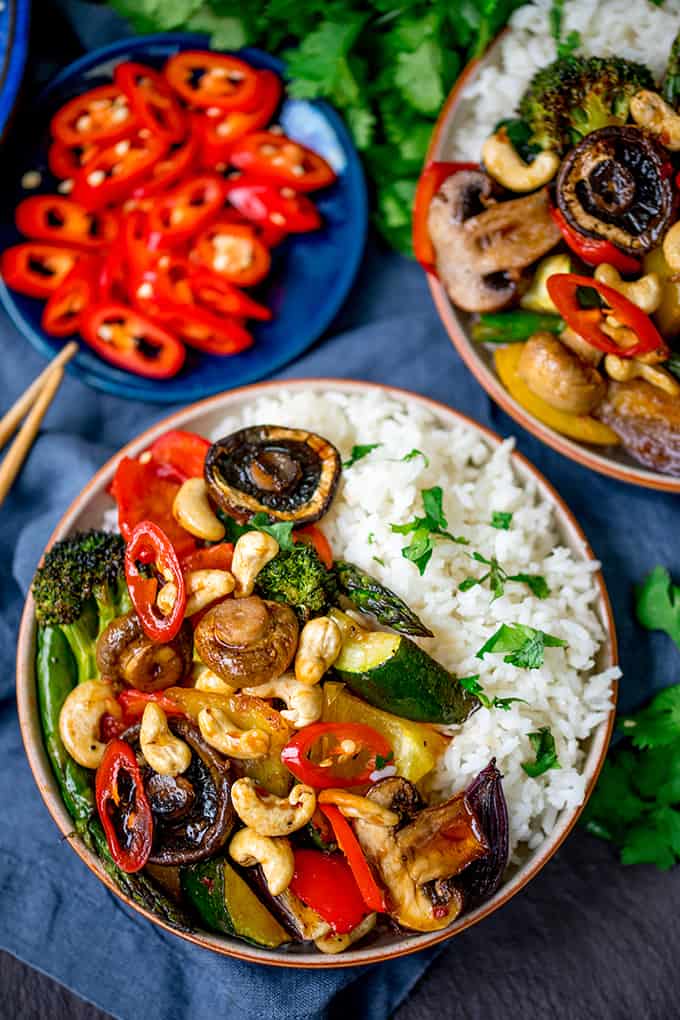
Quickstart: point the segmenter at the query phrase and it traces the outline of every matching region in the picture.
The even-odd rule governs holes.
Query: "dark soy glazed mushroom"
[[[243,429],[215,442],[209,449],[205,463],[205,477],[210,497],[215,504],[237,520],[246,521],[257,513],[266,513],[272,520],[293,521],[297,526],[316,521],[325,513],[333,498],[340,474],[341,464],[339,453],[329,441],[311,432],[274,426],[258,426]]]
[[[97,643],[96,654],[97,664],[102,676],[112,682],[119,682],[145,692],[151,692],[180,684],[183,678],[190,672],[193,652],[193,642],[191,626],[186,620],[176,637],[169,644],[156,644],[143,633],[140,621],[133,610],[126,614],[111,621],[102,633]]]
[[[233,687],[249,687],[263,684],[282,675],[293,660],[297,647],[299,628],[295,613],[286,605],[252,596],[245,598],[228,600],[215,606],[202,618],[195,631],[196,648],[202,662]]]
[[[168,725],[171,731],[188,745],[192,754],[191,763],[184,773],[176,777],[161,776],[146,765],[142,770],[145,788],[151,806],[154,822],[154,836],[149,863],[166,866],[178,866],[202,860],[216,853],[229,838],[235,822],[235,813],[230,800],[231,782],[230,764],[204,740],[197,726],[190,720],[178,717],[168,717]],[[140,723],[124,731],[121,738],[133,746],[137,755],[141,756],[139,741]]]
[[[673,212],[672,170],[666,152],[654,139],[632,126],[621,127],[609,126],[590,133],[567,156],[561,166],[556,185],[558,206],[570,225],[587,236],[610,241],[623,251],[637,256],[654,248],[661,239],[669,225]]]

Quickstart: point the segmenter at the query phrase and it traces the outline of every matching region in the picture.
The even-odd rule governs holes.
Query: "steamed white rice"
[[[555,44],[550,32],[548,17],[553,0],[534,0],[515,11],[510,21],[510,29],[492,50],[477,78],[465,88],[456,120],[456,130],[445,157],[478,162],[484,141],[500,120],[512,115],[534,71],[556,59]],[[647,64],[658,81],[662,76],[672,42],[680,26],[680,0],[666,0],[661,7],[646,0],[566,0],[564,7],[563,32],[565,36],[571,31],[579,31],[581,44],[577,52],[584,55],[617,56]]]
[[[584,742],[611,710],[610,686],[619,669],[596,673],[594,664],[605,635],[595,609],[598,593],[592,577],[598,565],[579,559],[560,543],[550,506],[532,485],[523,484],[512,465],[512,439],[496,450],[469,427],[444,427],[430,411],[416,407],[408,411],[400,401],[374,392],[349,396],[335,392],[285,392],[257,397],[243,412],[225,418],[213,432],[214,439],[247,425],[269,423],[312,429],[331,440],[347,460],[354,445],[376,443],[383,445],[343,473],[337,495],[322,525],[336,555],[360,565],[402,596],[437,636],[420,644],[461,677],[478,673],[487,695],[523,697],[529,704],[514,704],[508,712],[481,708],[459,729],[430,781],[433,794],[443,797],[463,788],[494,755],[503,774],[509,809],[512,847],[536,848],[551,831],[561,810],[578,806],[584,797]],[[422,513],[421,490],[441,485],[450,532],[470,539],[469,548],[441,539],[423,577],[401,553],[405,537],[391,532],[390,523],[403,523]],[[500,654],[478,660],[475,653],[503,622],[525,623],[568,641],[568,648],[547,648],[544,667],[529,672],[504,664]],[[457,587],[466,576],[480,572],[468,555],[473,548],[488,557],[495,555],[509,573],[526,572],[544,575],[552,593],[546,600],[537,600],[523,584],[507,583],[504,595],[492,603],[487,584],[459,594]],[[535,759],[527,734],[548,725],[555,737],[561,767],[533,780],[524,773],[520,763]],[[510,531],[496,530],[489,524],[493,510],[513,512]],[[429,457],[429,467],[421,456],[405,463],[399,459],[416,448]]]

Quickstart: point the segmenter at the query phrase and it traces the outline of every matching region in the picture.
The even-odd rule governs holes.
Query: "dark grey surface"
[[[680,871],[662,874],[647,866],[623,869],[607,847],[578,830],[538,877],[497,914],[454,939],[396,1013],[393,1020],[435,1020],[452,1017],[462,1020],[617,1020],[672,1020],[680,1015],[678,957],[680,945]],[[49,979],[6,954],[0,953],[0,1017],[4,1020],[108,1020],[108,1016]],[[349,997],[339,999],[332,1013],[333,1020],[361,1019],[361,1012]]]

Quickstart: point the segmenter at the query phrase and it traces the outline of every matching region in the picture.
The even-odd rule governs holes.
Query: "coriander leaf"
[[[437,528],[446,528],[448,523],[443,512],[443,493],[441,487],[435,486],[429,489],[421,490],[421,495],[424,509],[426,514]]]
[[[375,770],[381,770],[394,761],[394,753],[391,749],[385,756],[379,755],[381,754],[376,755],[375,764]]]
[[[544,664],[544,647],[566,646],[566,642],[542,631],[520,624],[503,624],[488,640],[477,653],[477,658],[483,659],[487,653],[496,652],[508,652],[503,661],[519,668],[538,668]]]
[[[433,544],[429,528],[421,527],[414,532],[413,537],[409,545],[402,549],[402,556],[414,563],[417,567],[421,576],[423,575],[433,553]]]
[[[348,106],[344,111],[344,114],[356,145],[360,151],[366,150],[370,145],[374,137],[376,125],[376,116],[368,106],[357,106]]]
[[[549,727],[542,727],[538,731],[527,734],[535,754],[535,762],[522,762],[522,769],[530,776],[534,778],[552,769],[557,769],[561,768],[556,751],[554,738]]]
[[[542,575],[533,575],[522,573],[507,576],[507,580],[518,582],[526,583],[534,595],[540,599],[546,599],[550,594],[550,588]]]
[[[342,464],[343,468],[347,469],[370,454],[375,449],[383,445],[379,443],[374,444],[360,445],[356,445],[352,447],[350,458]]]
[[[383,559],[377,556],[373,556],[372,559],[376,562],[382,566],[385,566],[385,563]]]
[[[492,513],[491,526],[500,530],[509,530],[510,525],[514,514],[510,512],[503,512],[495,511]]]
[[[568,34],[565,39],[560,42],[557,47],[557,57],[562,58],[571,56],[580,46],[582,41],[580,33],[576,30],[572,30]]]
[[[372,545],[370,544],[374,544],[375,540],[375,536],[373,532],[370,532],[367,537],[367,544]]]
[[[641,749],[667,746],[680,740],[680,685],[676,685],[663,690],[656,695],[648,706],[632,716],[623,716],[620,721],[620,726],[624,733],[629,736],[633,745]]]
[[[394,83],[404,100],[420,113],[434,115],[438,112],[445,98],[442,79],[443,63],[443,54],[440,44],[434,39],[426,39],[412,52],[397,52],[394,74]]]
[[[294,548],[294,543],[292,537],[294,522],[289,521],[285,522],[270,523],[269,516],[265,513],[257,513],[252,517],[250,522],[253,528],[269,535],[275,539],[278,543],[280,548],[289,550]]]
[[[443,512],[443,493],[440,487],[436,486],[429,489],[421,490],[421,496],[426,517],[417,517],[404,524],[390,524],[392,532],[400,534],[413,534],[409,544],[402,548],[402,556],[416,564],[422,577],[431,557],[434,547],[433,536],[445,538],[460,544],[469,544],[467,539],[455,536],[445,530],[447,522]]]
[[[477,695],[483,690],[482,686],[479,682],[479,674],[466,677],[458,678],[458,684],[464,689],[472,694]]]
[[[338,21],[324,20],[305,36],[298,48],[285,51],[283,57],[287,64],[287,74],[290,79],[288,90],[291,95],[298,98],[315,98],[319,96],[327,96],[342,106],[355,105],[361,100],[360,90],[347,61],[348,54],[366,20],[366,16],[355,12]]]
[[[643,824],[628,829],[621,850],[621,861],[625,865],[646,863],[653,864],[660,870],[668,870],[676,864],[676,855],[680,849],[680,840],[677,827],[680,823],[680,815],[671,808],[664,808],[646,815]],[[674,843],[679,848],[674,850]]]
[[[458,591],[465,592],[482,583],[488,576],[488,574],[483,577],[478,579],[470,576],[466,578],[458,585]]]
[[[639,623],[647,629],[663,631],[668,634],[678,647],[680,647],[680,586],[673,584],[669,573],[663,566],[656,566],[647,576],[641,585],[636,588],[636,613]]]
[[[505,711],[509,711],[512,704],[515,703],[519,703],[528,704],[528,702],[524,699],[516,697],[506,697],[504,698],[494,697],[493,702],[493,707]]]
[[[401,458],[403,462],[409,462],[413,460],[419,456],[423,458],[426,469],[430,465],[430,461],[426,454],[419,450],[415,448]]]
[[[225,534],[224,541],[235,544],[241,536],[253,528],[249,525],[242,525],[233,518],[218,508],[216,512],[219,519],[225,528]]]
[[[601,832],[594,833],[603,838],[618,840],[627,825],[638,820],[645,811],[645,804],[633,787],[630,772],[626,761],[621,759],[621,750],[614,756],[610,756],[606,761],[596,787],[584,811],[583,820],[591,832],[591,821],[609,834],[603,837]],[[625,752],[630,757],[631,752]]]
[[[527,703],[524,699],[512,697],[503,698],[495,697],[491,699],[484,692],[482,686],[479,682],[479,675],[474,675],[468,677],[458,678],[459,685],[478,698],[483,707],[490,709],[497,708],[504,711],[508,711],[512,703],[518,702]]]
[[[211,36],[211,46],[216,49],[235,50],[242,48],[252,41],[246,23],[239,17],[216,13],[208,4],[203,3],[182,26],[191,32],[203,32]]]

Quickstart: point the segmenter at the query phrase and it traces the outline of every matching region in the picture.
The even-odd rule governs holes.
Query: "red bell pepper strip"
[[[44,299],[49,297],[63,282],[83,255],[81,250],[39,242],[26,242],[6,249],[0,258],[0,273],[7,286],[25,295]]]
[[[133,190],[133,198],[138,199],[149,198],[160,194],[175,184],[188,173],[197,162],[199,150],[199,140],[193,132],[186,140],[179,145],[174,147],[151,168],[150,175]]]
[[[346,934],[358,926],[368,912],[356,881],[349,866],[343,856],[310,849],[294,850],[295,869],[290,886],[291,891],[325,920],[337,934]]]
[[[636,356],[660,349],[666,353],[667,348],[660,334],[649,317],[618,291],[589,277],[575,274],[555,274],[547,279],[547,290],[558,311],[567,324],[582,338],[598,350],[625,358]],[[578,302],[578,288],[589,288],[595,290],[612,312],[617,321],[626,326],[636,334],[638,342],[630,347],[620,346],[600,328],[604,316],[601,309],[583,309]]]
[[[107,144],[130,134],[137,127],[135,115],[130,108],[128,99],[116,84],[105,84],[75,97],[63,105],[52,118],[50,129],[55,140],[63,145],[70,147],[93,143]]]
[[[201,569],[231,570],[234,547],[232,543],[223,542],[199,549],[192,553],[182,560],[182,566],[185,573]]]
[[[141,772],[133,748],[125,741],[115,738],[108,743],[96,774],[95,789],[97,809],[111,855],[116,865],[126,873],[133,873],[143,869],[150,855],[153,837],[153,818],[151,809],[144,787]]]
[[[151,457],[144,462],[124,456],[119,462],[109,491],[118,508],[118,527],[124,539],[129,541],[136,525],[146,519],[156,523],[169,538],[180,560],[196,551],[196,540],[178,524],[172,513],[172,507],[181,483],[170,478]]]
[[[376,757],[389,758],[392,749],[385,738],[370,726],[356,723],[338,723],[323,722],[312,724],[299,731],[285,746],[281,753],[281,760],[299,781],[318,789],[329,788],[345,788],[367,784],[376,768]],[[322,759],[327,765],[318,764],[309,757],[319,741],[324,741]],[[353,774],[347,771],[355,763],[357,767]]]
[[[183,622],[187,599],[184,578],[178,558],[169,538],[159,526],[151,521],[145,520],[136,525],[131,534],[125,551],[125,573],[131,599],[144,632],[152,641],[166,643],[175,637]],[[144,576],[139,570],[137,561],[144,552],[144,563],[153,562],[159,573],[175,584],[176,596],[171,612],[164,617],[155,605],[158,588],[158,578]]]
[[[147,378],[158,379],[170,378],[179,372],[185,360],[185,348],[175,335],[161,328],[124,304],[105,303],[94,305],[84,310],[81,319],[81,334],[86,343],[103,358],[116,366]]]
[[[227,198],[232,206],[248,220],[262,227],[272,227],[287,233],[299,233],[313,231],[320,228],[322,222],[319,212],[313,202],[304,195],[299,194],[290,186],[262,182],[244,175],[227,181],[225,185]]]
[[[191,107],[249,110],[258,107],[261,84],[258,72],[250,65],[232,56],[204,51],[182,51],[169,58],[164,69],[165,77],[173,89]]]
[[[164,76],[146,65],[130,61],[117,65],[114,72],[114,82],[129,99],[130,106],[140,126],[146,128],[170,143],[181,141],[185,137],[188,127],[188,120],[182,108]]]
[[[257,237],[252,225],[238,225],[219,220],[210,225],[198,236],[193,251],[199,263],[228,282],[243,287],[253,286],[261,281],[269,272],[271,259],[268,249]]]
[[[49,335],[61,337],[71,335],[79,329],[81,317],[84,310],[94,304],[98,300],[99,286],[100,264],[96,259],[84,258],[76,263],[71,271],[57,289],[53,291],[43,309],[41,320],[42,327]]]
[[[290,186],[297,191],[307,192],[321,189],[330,185],[336,180],[336,174],[324,158],[314,151],[284,135],[265,131],[250,133],[233,144],[228,158],[232,165],[259,178]]]
[[[162,691],[145,692],[132,688],[126,688],[118,695],[117,700],[121,707],[127,725],[131,725],[142,716],[147,705],[152,702],[160,707],[167,716],[181,716],[185,715],[183,708]]]
[[[139,135],[119,140],[103,149],[97,154],[75,174],[71,197],[89,210],[95,210],[130,197],[133,191],[149,174],[154,166],[167,152],[168,144],[162,137],[151,134],[144,137]]]
[[[376,881],[350,824],[335,805],[327,804],[319,804],[320,809],[330,822],[338,845],[346,858],[366,906],[372,911],[386,912],[386,905],[384,895]]]
[[[150,447],[151,458],[158,466],[160,472],[182,483],[189,478],[203,477],[206,455],[210,447],[210,442],[198,434],[182,430],[170,430],[156,439]]]
[[[316,525],[310,524],[297,529],[292,532],[292,536],[294,543],[298,541],[312,545],[324,566],[330,571],[333,566],[333,555],[331,546],[324,534]]]
[[[272,320],[272,310],[261,304],[221,276],[202,266],[190,265],[191,285],[195,301],[215,313],[237,318],[250,318],[262,321]]]
[[[201,141],[201,163],[208,169],[214,169],[218,163],[227,162],[232,144],[250,132],[259,130],[268,124],[278,105],[282,94],[282,86],[280,78],[270,70],[258,71],[260,103],[253,111],[247,112],[238,110],[224,111],[217,117],[201,114],[193,121]]]
[[[116,217],[107,212],[93,213],[88,211],[73,200],[57,195],[37,195],[28,198],[21,202],[15,211],[15,221],[18,229],[29,238],[91,249],[99,249],[113,241],[118,231],[118,223]]]
[[[424,169],[418,181],[414,204],[412,232],[413,246],[415,257],[424,270],[432,275],[437,276],[435,251],[430,236],[428,224],[429,209],[433,198],[444,181],[459,171],[480,169],[478,164],[454,162],[431,162]]]
[[[560,209],[551,206],[550,213],[552,218],[559,229],[567,246],[585,263],[592,266],[596,266],[605,263],[612,265],[621,273],[631,275],[639,272],[641,267],[640,261],[624,253],[609,241],[596,239],[585,236],[569,224]]]
[[[149,246],[154,249],[165,249],[184,243],[205,226],[215,217],[223,205],[225,194],[225,181],[215,174],[203,174],[194,177],[178,185],[172,190],[160,196],[150,210],[148,216]]]

